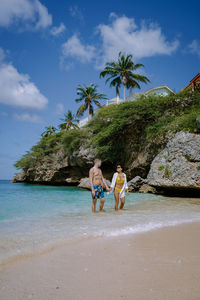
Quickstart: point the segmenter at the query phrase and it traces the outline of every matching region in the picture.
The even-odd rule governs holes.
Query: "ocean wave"
[[[96,236],[115,237],[124,235],[135,234],[143,233],[157,229],[161,229],[161,228],[179,225],[186,223],[199,222],[200,222],[200,218],[195,218],[193,219],[173,220],[165,222],[150,222],[145,224],[141,224],[133,226],[128,226],[124,228],[119,229],[115,229],[108,231],[101,231],[101,232],[96,234]]]

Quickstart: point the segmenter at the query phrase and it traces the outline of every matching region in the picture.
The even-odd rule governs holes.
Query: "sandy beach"
[[[87,239],[62,246],[46,252],[42,254],[26,258],[15,260],[14,262],[1,266],[0,273],[0,299],[5,300],[22,300],[26,299],[51,300],[60,299],[75,300],[106,299],[163,300],[167,299],[176,300],[198,300],[200,296],[200,242],[199,238],[200,230],[200,223],[191,223],[177,226],[160,229],[145,233],[111,238],[107,238]]]

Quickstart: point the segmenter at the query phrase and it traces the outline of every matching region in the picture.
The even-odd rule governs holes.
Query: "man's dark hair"
[[[98,161],[101,161],[101,159],[97,158],[94,160],[95,165]]]

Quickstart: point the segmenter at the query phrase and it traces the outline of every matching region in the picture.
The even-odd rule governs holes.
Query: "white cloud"
[[[62,103],[58,103],[56,106],[56,114],[60,115],[64,113],[64,105]]]
[[[26,122],[37,123],[43,123],[43,121],[38,115],[34,114],[25,113],[19,114],[15,113],[15,115],[14,113],[12,117],[14,117],[12,118],[18,121]]]
[[[65,42],[62,46],[63,57],[67,58],[71,57],[83,63],[89,62],[93,61],[97,68],[102,68],[106,62],[117,58],[120,51],[132,54],[133,58],[137,60],[146,57],[151,57],[157,55],[170,55],[179,47],[179,41],[176,39],[169,42],[158,25],[152,23],[147,25],[144,21],[139,25],[137,25],[134,18],[129,18],[125,16],[119,17],[114,13],[110,13],[111,24],[101,24],[97,26],[97,36],[101,38],[98,43],[98,47],[93,45],[84,45],[76,35],[74,35]]]
[[[56,26],[52,27],[52,28],[50,32],[53,36],[58,36],[59,35],[66,30],[66,28],[64,24],[62,22],[57,28]]]
[[[64,58],[67,57],[72,57],[83,63],[90,62],[95,56],[95,54],[96,50],[94,46],[90,45],[83,45],[77,35],[74,34],[74,35],[65,42],[62,46],[62,54]]]
[[[189,45],[188,48],[190,53],[191,52],[193,54],[195,54],[199,56],[200,58],[200,44],[197,40],[193,40]]]
[[[72,5],[74,6],[70,6],[69,9],[70,15],[75,18],[81,20],[83,20],[83,15],[80,9],[77,5]]]
[[[26,108],[42,109],[46,106],[48,102],[47,98],[43,95],[41,93],[34,83],[30,81],[29,76],[25,74],[19,73],[15,67],[11,64],[2,63],[0,66],[0,103],[6,104],[8,105],[21,107]]]
[[[36,0],[0,0],[0,26],[5,27],[7,27],[13,24],[17,21],[23,21],[33,25],[34,24],[35,29],[46,28],[51,25],[52,25],[52,16],[49,14],[47,9],[40,1]]]
[[[134,18],[129,18],[125,16],[119,17],[112,13],[112,21],[110,25],[100,24],[98,27],[101,36],[102,42],[102,55],[100,59],[100,63],[104,63],[108,60],[112,60],[115,59],[120,51],[133,54],[134,59],[140,59],[145,57],[149,57],[162,54],[165,55],[169,55],[173,53],[177,48],[179,44],[178,39],[171,42],[168,41],[162,32],[161,28],[157,25],[152,23],[147,25],[144,21],[139,27],[135,22]]]
[[[36,24],[36,28],[46,28],[52,24],[52,16],[48,13],[48,9],[37,0],[36,0],[32,3],[35,3],[35,14],[38,15],[38,20]]]

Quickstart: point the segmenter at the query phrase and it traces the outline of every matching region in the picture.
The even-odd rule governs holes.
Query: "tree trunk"
[[[124,86],[124,98],[123,96],[124,99],[122,100],[126,101],[126,88],[127,80],[126,76],[122,76],[122,82]]]
[[[90,120],[90,116],[89,107],[88,108],[88,122]]]
[[[126,85],[124,85],[124,98],[123,96],[125,102],[126,100]]]

